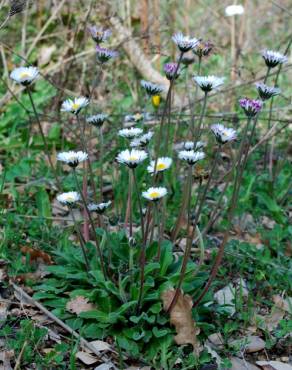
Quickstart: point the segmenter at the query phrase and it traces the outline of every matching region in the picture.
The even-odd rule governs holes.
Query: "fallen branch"
[[[107,356],[96,350],[96,348],[89,342],[78,334],[78,333],[71,328],[49,311],[41,304],[30,296],[20,287],[13,283],[12,284],[12,285],[15,291],[22,297],[31,304],[32,304],[40,310],[45,314],[51,319],[59,325],[65,330],[76,338],[80,341],[80,346],[83,348],[88,350],[92,352],[97,356],[98,356],[100,360],[106,363],[110,363],[112,367],[113,366],[112,362]],[[109,348],[111,352],[115,353],[117,352],[113,349]],[[118,370],[115,366],[114,369]]]

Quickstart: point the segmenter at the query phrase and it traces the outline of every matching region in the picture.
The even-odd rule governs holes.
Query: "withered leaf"
[[[82,296],[78,296],[74,298],[67,302],[66,307],[67,310],[72,313],[76,313],[77,315],[83,312],[89,311],[95,309],[94,305],[92,303],[88,302],[88,299]]]
[[[195,354],[199,354],[201,348],[199,343],[197,339],[197,335],[199,334],[199,330],[196,326],[195,322],[192,317],[192,306],[193,304],[192,299],[188,294],[184,295],[182,291],[181,292],[176,303],[170,313],[170,323],[175,326],[177,334],[174,338],[176,343],[180,345],[183,344],[192,344],[193,348]],[[163,303],[164,310],[167,310],[172,301],[175,294],[175,289],[169,289],[171,290],[164,291],[161,296]]]

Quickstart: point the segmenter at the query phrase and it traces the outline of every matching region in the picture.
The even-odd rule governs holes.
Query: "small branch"
[[[90,344],[92,343],[90,343],[82,337],[75,331],[58,318],[52,313],[45,308],[42,304],[35,300],[30,296],[20,287],[13,283],[12,284],[12,285],[15,291],[20,294],[20,299],[22,296],[26,300],[31,304],[32,304],[45,314],[65,330],[80,341],[80,346],[83,348],[88,350],[92,352],[97,356],[99,357],[99,359],[105,362],[109,362],[113,367],[111,360],[106,356],[97,351],[95,347]],[[110,351],[116,353],[115,349],[109,348]],[[118,370],[116,367],[114,368]]]

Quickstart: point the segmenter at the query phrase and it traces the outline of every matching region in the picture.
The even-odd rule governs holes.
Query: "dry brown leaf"
[[[197,335],[199,334],[199,330],[196,326],[195,322],[192,317],[192,306],[193,304],[191,296],[185,295],[181,292],[179,296],[175,305],[170,313],[170,323],[175,326],[177,334],[174,338],[176,343],[180,345],[183,344],[192,344],[194,353],[199,354],[201,348],[199,343],[197,340]],[[167,310],[172,301],[175,294],[175,289],[171,289],[163,292],[161,297],[163,302],[164,310]]]
[[[76,313],[77,315],[83,312],[89,311],[95,309],[94,305],[92,303],[88,302],[88,299],[82,296],[78,296],[74,298],[67,302],[66,307],[67,310],[72,313]]]
[[[54,264],[50,255],[40,250],[37,250],[27,246],[23,246],[22,248],[21,246],[21,252],[24,254],[28,254],[30,258],[30,263],[33,263],[31,262],[41,260],[45,263],[49,265]]]

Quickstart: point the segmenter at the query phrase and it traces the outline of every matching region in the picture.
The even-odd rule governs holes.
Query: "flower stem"
[[[154,167],[153,182],[154,184],[157,178],[156,177],[157,169],[156,169],[159,156],[159,151],[161,143],[162,136],[164,123],[167,112],[169,109],[169,101],[171,97],[171,93],[177,74],[177,72],[180,66],[182,60],[183,54],[183,52],[181,52],[176,68],[174,75],[170,82],[169,87],[167,94],[166,100],[162,114],[157,140],[155,148],[155,156]]]
[[[87,206],[86,200],[84,196],[77,177],[75,168],[73,168],[73,174],[76,185],[77,188],[79,193],[80,193],[84,208],[86,211],[90,223],[92,228],[92,232],[94,237],[95,242],[97,251],[100,259],[100,263],[103,274],[105,279],[106,279],[106,275],[103,258],[102,252],[99,245],[96,234],[95,227],[91,214]]]
[[[90,180],[92,187],[95,203],[97,200],[96,189],[94,179],[93,172],[89,155],[88,148],[86,144],[85,135],[85,128],[83,124],[82,126],[80,119],[79,114],[77,114],[76,117],[80,132],[80,135],[82,150],[88,154],[88,157],[87,161],[90,179]]]
[[[103,164],[104,150],[103,135],[102,131],[102,127],[99,128],[100,144],[100,199],[102,202],[103,198]]]
[[[50,165],[52,171],[54,175],[57,185],[58,190],[61,190],[61,184],[55,168],[53,164],[52,159],[50,155],[48,144],[41,125],[40,119],[35,106],[30,88],[31,87],[27,87],[27,90],[31,104],[38,126],[39,131],[44,145],[44,150]]]
[[[82,234],[80,230],[72,209],[73,208],[70,208],[70,212],[72,219],[74,223],[74,226],[78,236],[80,243],[81,247],[85,262],[87,271],[88,274],[90,269],[88,258],[86,252],[86,250],[84,240]]]
[[[134,167],[132,170],[132,172],[133,178],[136,191],[138,202],[139,211],[140,215],[141,228],[142,234],[142,240],[144,240],[145,236],[144,223],[143,214],[141,198],[139,188],[135,171]]]
[[[188,137],[192,131],[193,136],[195,133],[195,104],[197,100],[198,90],[198,84],[196,84],[195,91],[194,101],[192,106],[191,109],[191,123],[189,127],[188,133]],[[199,76],[201,71],[201,66],[202,58],[203,57],[199,56],[198,67],[197,75]]]
[[[194,222],[193,226],[193,230],[191,233],[190,226],[190,200],[189,198],[188,221],[188,225],[187,244],[185,252],[183,259],[180,275],[180,277],[176,291],[172,301],[169,306],[167,310],[168,314],[172,310],[175,305],[180,294],[182,284],[185,276],[187,266],[188,258],[189,260],[193,240],[195,235],[196,228],[200,215],[206,196],[208,190],[217,165],[220,150],[222,146],[218,146],[213,163],[209,176],[207,183],[205,187],[198,206],[198,210],[196,213]],[[189,182],[190,186],[192,186],[192,181]],[[191,178],[191,173],[189,175]],[[189,197],[191,194],[189,192]]]
[[[199,121],[197,128],[197,130],[194,135],[194,139],[195,147],[196,149],[196,144],[199,140],[201,135],[203,119],[204,119],[206,109],[207,99],[208,94],[206,91],[204,95],[203,106],[201,112],[200,118]]]

